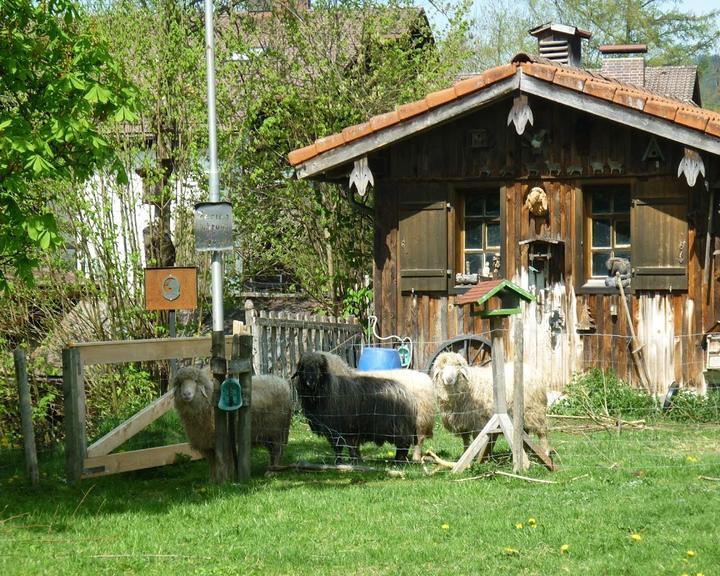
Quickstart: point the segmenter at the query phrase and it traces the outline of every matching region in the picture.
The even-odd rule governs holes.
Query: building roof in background
[[[689,146],[720,154],[720,113],[700,108],[681,99],[668,96],[652,90],[605,77],[593,71],[574,68],[531,55],[518,54],[510,64],[499,66],[457,82],[449,88],[429,94],[423,99],[398,106],[394,111],[372,117],[366,122],[345,128],[342,132],[319,139],[308,146],[290,152],[288,159],[302,177],[314,176],[419,132],[492,101],[505,97],[519,89],[521,93],[532,94],[654,133]],[[501,88],[491,88],[502,83]],[[306,165],[312,160],[313,166]]]
[[[645,67],[645,88],[655,93],[685,101],[694,101],[695,92],[698,81],[697,66],[661,66],[659,67]]]

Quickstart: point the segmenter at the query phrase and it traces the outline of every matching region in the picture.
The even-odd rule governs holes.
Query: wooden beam
[[[87,457],[95,457],[108,454],[123,443],[173,408],[173,404],[174,388],[173,388],[148,405],[133,416],[105,435],[87,448]]]
[[[193,450],[187,442],[173,445],[164,446],[87,458],[83,462],[82,478],[87,478],[156,467],[175,463],[178,455],[186,456],[193,460],[202,459],[201,454]]]
[[[519,85],[519,75],[517,74],[468,96],[454,100],[444,105],[355,141],[329,150],[295,167],[297,177],[302,179],[319,176],[339,166],[421,132],[435,127],[445,122],[456,119],[461,115],[472,112],[497,100],[515,91]]]
[[[121,363],[179,358],[210,357],[211,337],[207,337],[185,337],[161,339],[144,339],[138,340],[76,343],[71,345],[72,349],[78,350],[83,365]],[[226,336],[226,346],[230,347],[232,343],[232,336]]]
[[[640,111],[606,101],[528,76],[523,74],[520,81],[520,92],[530,94],[628,126],[651,134],[655,134],[672,141],[678,142],[696,149],[720,155],[720,139]]]

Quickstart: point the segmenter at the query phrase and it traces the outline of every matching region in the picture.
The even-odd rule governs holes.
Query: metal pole
[[[227,428],[228,422],[227,414],[217,407],[220,394],[220,386],[226,374],[223,297],[222,252],[214,250],[211,257],[211,288],[213,325],[211,351],[211,368],[215,381],[213,399],[215,410],[216,440],[215,451],[215,468],[211,473],[215,482],[227,482],[231,475],[232,449]],[[217,156],[215,93],[214,33],[213,16],[214,7],[212,0],[205,0],[205,31],[207,83],[209,177],[209,202],[216,202],[220,201]]]
[[[207,76],[208,125],[209,181],[209,201],[216,202],[220,201],[217,155],[216,120],[215,71],[214,48],[213,0],[205,0],[205,36]],[[211,267],[211,284],[213,327],[213,331],[224,331],[224,323],[222,271],[222,253],[215,250],[212,254]]]

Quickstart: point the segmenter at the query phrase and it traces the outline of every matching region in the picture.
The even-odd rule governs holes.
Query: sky
[[[684,11],[698,14],[702,14],[714,9],[720,8],[720,2],[717,0],[680,0],[678,3],[678,8]],[[438,0],[436,3],[435,0],[416,0],[415,4],[424,7],[433,26],[434,29],[439,25],[441,29],[447,21],[442,16],[438,16],[438,12],[433,8],[433,4],[439,5],[443,5],[443,0]],[[667,4],[670,4],[670,0],[668,0]]]

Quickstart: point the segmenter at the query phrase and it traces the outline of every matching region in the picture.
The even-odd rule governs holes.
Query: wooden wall
[[[375,160],[384,162],[385,174],[376,181],[375,306],[383,335],[395,334],[412,337],[416,347],[415,367],[422,367],[441,342],[459,334],[487,334],[488,324],[470,316],[468,308],[455,305],[457,289],[440,292],[401,292],[399,283],[398,206],[412,196],[414,189],[432,186],[447,190],[449,231],[448,267],[454,269],[454,233],[458,194],[471,187],[490,187],[500,189],[503,234],[503,275],[528,288],[528,246],[521,241],[552,237],[564,251],[560,265],[561,279],[545,289],[541,299],[527,306],[521,319],[525,338],[525,360],[542,369],[553,388],[562,389],[574,372],[592,367],[611,368],[634,383],[638,379],[631,354],[628,322],[616,290],[584,291],[576,270],[581,250],[578,235],[578,196],[584,185],[626,183],[636,190],[652,190],[687,199],[688,237],[687,251],[688,289],[681,291],[644,291],[630,296],[631,315],[655,387],[661,395],[673,381],[702,388],[704,363],[703,333],[715,329],[720,295],[717,289],[719,256],[713,255],[710,285],[703,284],[708,197],[702,179],[691,189],[676,173],[684,151],[680,145],[658,138],[649,152],[660,151],[661,159],[644,159],[653,139],[648,134],[533,98],[529,99],[535,122],[522,137],[506,121],[513,100],[504,101],[398,144]],[[542,186],[548,194],[548,218],[533,219],[523,204],[531,187]],[[590,330],[580,321],[588,311],[595,325]],[[714,158],[707,165],[709,177],[718,170]],[[595,175],[592,162],[603,162],[602,173]],[[473,147],[478,138],[488,146]],[[513,344],[507,337],[510,354]]]

